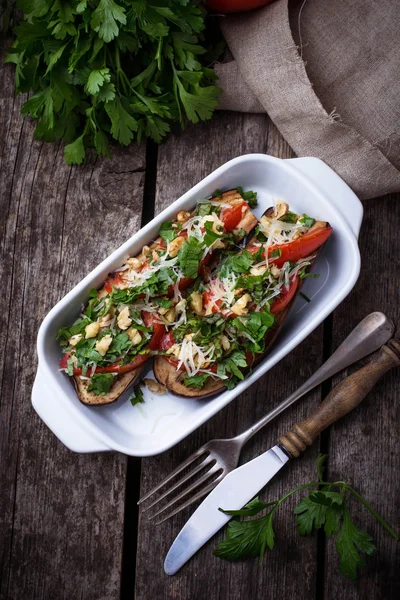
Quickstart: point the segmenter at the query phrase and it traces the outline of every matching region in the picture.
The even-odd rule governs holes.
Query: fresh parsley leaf
[[[97,395],[103,396],[107,394],[110,390],[114,380],[114,376],[109,373],[97,373],[92,376],[89,383],[87,390]]]
[[[280,221],[293,224],[297,222],[298,215],[296,213],[288,211],[286,214],[279,218],[279,222]]]
[[[169,222],[164,222],[161,226],[159,230],[159,234],[162,239],[167,243],[171,242],[177,235],[175,230],[172,227],[173,222],[171,221],[167,221]]]
[[[196,208],[196,215],[201,217],[209,215],[213,212],[214,212],[217,207],[215,207],[211,204],[209,203],[205,203],[201,202],[200,204],[199,202]]]
[[[69,340],[72,336],[83,332],[86,326],[91,322],[90,319],[85,317],[86,318],[80,318],[75,321],[72,326],[68,327],[60,328],[57,333],[56,339]]]
[[[236,189],[245,201],[249,204],[250,208],[256,208],[258,204],[257,197],[257,193],[251,190],[244,192],[242,187],[237,187]]]
[[[253,263],[254,257],[251,253],[244,249],[240,254],[235,254],[230,256],[224,260],[220,269],[220,277],[222,278],[226,277],[231,273],[242,274],[248,272],[250,268]]]
[[[185,375],[183,383],[184,382],[185,387],[193,387],[199,389],[203,388],[205,383],[209,379],[210,375],[207,373],[199,373],[199,374],[191,376],[189,376]]]
[[[315,467],[316,469],[319,480],[322,481],[326,466],[326,464],[328,456],[327,454],[319,454],[317,458]]]
[[[272,550],[275,544],[275,539],[272,520],[274,512],[274,508],[265,516],[257,519],[246,521],[240,521],[232,520],[228,526],[226,539],[220,542],[214,551],[214,555],[231,561],[259,556],[261,561],[267,546]]]
[[[299,222],[305,227],[310,228],[315,223],[315,219],[312,218],[305,214],[300,217]]]
[[[198,239],[191,235],[183,244],[181,249],[178,254],[180,267],[183,271],[185,277],[196,279],[200,263],[203,252],[203,245]]]
[[[82,164],[87,148],[94,147],[99,155],[108,156],[110,136],[124,146],[147,135],[159,143],[171,128],[171,124],[179,120],[183,126],[186,118],[194,122],[209,118],[216,106],[219,89],[214,84],[215,72],[200,63],[204,54],[204,65],[210,64],[202,32],[205,26],[205,10],[185,0],[167,0],[150,3],[139,0],[133,3],[126,0],[97,0],[91,3],[86,0],[74,0],[70,2],[21,0],[20,6],[25,13],[25,21],[18,24],[15,29],[16,38],[5,61],[15,65],[16,93],[33,92],[21,111],[38,120],[34,138],[50,142],[61,140],[67,144],[65,159],[70,164]]]
[[[204,241],[207,247],[211,246],[215,241],[221,237],[221,236],[213,231],[213,224],[211,221],[207,221],[204,225],[205,230]]]
[[[222,196],[222,191],[220,189],[216,189],[211,195],[213,198],[216,197],[221,198]]]
[[[356,580],[357,568],[361,568],[365,566],[365,562],[358,552],[364,553],[368,555],[372,555],[376,549],[372,539],[367,533],[357,528],[353,522],[347,509],[345,508],[342,526],[336,542],[336,547],[340,560],[340,572],[346,575],[352,580]]]
[[[172,304],[173,304],[172,300],[170,300],[166,298],[158,297],[160,298],[154,298],[153,300],[159,307],[163,308],[167,308],[167,309],[171,308]]]
[[[271,550],[274,546],[274,533],[272,523],[274,513],[291,495],[308,488],[312,488],[309,494],[299,502],[295,509],[297,529],[301,535],[306,535],[323,527],[327,536],[337,535],[336,546],[340,561],[340,571],[351,579],[356,579],[357,569],[366,565],[360,553],[370,555],[376,550],[371,536],[357,527],[352,520],[345,502],[345,492],[349,493],[363,504],[394,539],[398,540],[398,535],[350,485],[342,481],[329,483],[323,481],[323,470],[327,455],[319,455],[316,465],[319,481],[303,484],[285,494],[278,500],[265,503],[256,498],[240,510],[221,510],[226,514],[236,517],[241,516],[250,517],[256,515],[266,508],[270,509],[266,515],[256,519],[239,521],[233,520],[228,526],[225,540],[218,544],[213,554],[228,560],[235,560],[259,555],[261,560],[267,545]],[[331,488],[338,488],[337,492]]]
[[[135,386],[134,390],[134,394],[130,399],[132,406],[136,406],[134,405],[139,404],[145,403],[143,392],[140,386]]]
[[[272,250],[269,257],[272,258],[277,258],[281,257],[282,253],[282,252],[281,248],[276,248]]]

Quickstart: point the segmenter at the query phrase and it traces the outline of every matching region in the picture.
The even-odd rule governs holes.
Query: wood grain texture
[[[400,369],[389,371],[377,384],[359,408],[331,428],[328,450],[329,454],[328,475],[330,479],[346,478],[396,530],[400,533],[400,464],[399,441],[400,437],[399,386]],[[389,316],[399,328],[400,324],[399,294],[400,280],[399,266],[400,248],[400,238],[398,231],[400,220],[400,194],[370,201],[365,206],[365,214],[360,237],[362,264],[360,277],[353,291],[334,313],[333,346],[337,346],[362,317],[375,310],[380,310]],[[373,536],[377,547],[376,556],[367,559],[368,568],[361,571],[357,582],[353,583],[338,574],[338,562],[333,542],[329,541],[326,554],[325,600],[335,600],[339,597],[346,600],[389,600],[400,597],[400,580],[398,571],[400,562],[399,546],[364,509],[355,503],[351,503],[355,522]]]
[[[62,599],[113,600],[119,598],[124,506],[126,458],[118,454],[77,455],[66,449],[38,417],[31,406],[30,395],[36,368],[35,344],[38,327],[48,310],[77,282],[140,226],[145,164],[145,149],[134,146],[125,151],[116,150],[111,161],[89,158],[85,167],[71,168],[64,164],[62,146],[33,141],[33,123],[20,117],[20,106],[25,98],[13,97],[13,70],[10,64],[0,68],[0,179],[2,274],[0,353],[1,400],[0,411],[0,594],[1,600]]]
[[[295,530],[294,519],[282,513],[277,516],[277,547],[273,554],[267,554],[262,565],[255,561],[233,564],[214,557],[212,552],[217,540],[222,539],[222,532],[212,540],[174,577],[167,577],[163,571],[163,561],[169,546],[193,510],[189,508],[158,527],[147,521],[147,514],[140,516],[137,560],[136,589],[136,600],[158,599],[196,599],[219,598],[223,600],[271,597],[291,598],[295,595],[304,598],[313,598],[316,573],[316,538],[300,539]],[[250,152],[267,152],[285,157],[291,156],[290,151],[265,115],[216,114],[212,122],[200,124],[181,135],[171,136],[165,145],[160,147],[158,157],[156,211],[160,211],[211,171],[235,156]],[[141,492],[145,493],[193,451],[210,439],[231,436],[248,427],[303,382],[322,361],[322,328],[319,328],[298,348],[255,385],[234,401],[211,420],[172,450],[157,457],[143,460]],[[275,443],[281,433],[297,419],[302,419],[320,400],[318,389],[289,412],[283,415],[248,443],[243,452],[242,461],[249,460]],[[290,464],[272,483],[264,497],[273,498],[313,476],[313,463],[319,448],[314,447],[295,465]],[[293,577],[294,570],[298,573],[301,563],[301,578]],[[305,352],[309,355],[311,361],[304,361]]]

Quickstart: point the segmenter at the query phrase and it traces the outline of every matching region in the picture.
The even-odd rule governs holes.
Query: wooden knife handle
[[[322,431],[355,408],[367,395],[378,380],[390,369],[400,365],[400,340],[392,339],[380,349],[379,354],[366,365],[339,383],[329,394],[320,405],[308,418],[297,424],[285,435],[280,438],[279,443],[292,457],[296,457],[309,446]]]

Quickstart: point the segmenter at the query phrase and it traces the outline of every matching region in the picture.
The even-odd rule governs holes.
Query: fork
[[[245,443],[268,423],[303,396],[320,384],[352,364],[364,358],[379,348],[391,338],[394,331],[394,325],[382,312],[375,312],[370,314],[361,321],[332,355],[314,374],[293,393],[248,429],[235,437],[227,439],[215,439],[206,443],[185,460],[163,480],[139,500],[137,504],[142,504],[188,467],[193,467],[145,509],[143,513],[149,510],[199,473],[206,471],[149,518],[154,519],[181,501],[184,501],[155,524],[160,524],[207,494],[229,473],[237,467],[242,449]]]

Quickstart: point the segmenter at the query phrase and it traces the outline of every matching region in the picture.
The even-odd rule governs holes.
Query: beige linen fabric
[[[247,112],[267,112],[298,156],[318,156],[335,170],[361,198],[370,198],[400,190],[400,0],[309,0],[288,4],[288,0],[277,0],[263,9],[221,18],[221,28],[235,61],[215,66],[223,90],[219,108]],[[301,7],[301,19],[299,28],[299,12]]]

